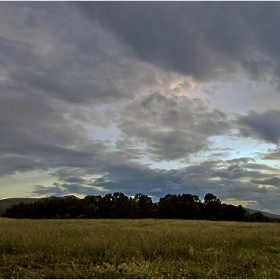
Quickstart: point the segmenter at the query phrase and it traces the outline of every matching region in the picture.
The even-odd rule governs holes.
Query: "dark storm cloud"
[[[141,83],[145,84],[151,76],[148,71],[140,77],[138,73],[142,74],[142,66],[140,62],[137,67],[123,59],[121,47],[109,36],[82,15],[65,3],[52,4],[48,3],[1,3],[0,24],[3,28],[0,39],[0,161],[2,165],[0,169],[0,175],[12,174],[17,171],[22,172],[36,170],[44,170],[64,166],[70,167],[74,166],[81,167],[90,165],[95,166],[101,155],[107,148],[108,143],[90,139],[85,125],[93,125],[106,127],[110,120],[106,122],[104,114],[100,114],[95,106],[105,103],[115,102],[124,98],[128,99],[134,96],[131,89],[139,87]],[[90,40],[90,45],[88,52],[84,52],[84,47]]]
[[[237,62],[255,77],[259,77],[270,68],[278,75],[280,62],[279,48],[280,44],[278,33],[280,26],[279,14],[280,6],[277,2],[164,2],[81,2],[77,4],[92,18],[100,22],[130,46],[139,58],[155,64],[166,69],[173,70],[199,78],[204,78],[213,74],[218,68],[227,69],[231,62]]]
[[[17,80],[17,84],[21,86],[22,90],[30,91],[48,95],[49,98],[53,97],[61,99],[69,102],[76,103],[85,102],[85,98],[82,95],[80,96],[70,87],[63,84],[59,78],[57,77],[56,73],[52,73],[51,71],[42,71],[35,73],[35,71],[30,72],[26,71],[23,73],[18,73],[12,76],[13,80]]]
[[[0,36],[0,65],[3,66],[8,67],[15,66],[19,67],[20,66],[27,66],[31,63],[37,62],[37,57],[33,55],[30,51],[30,44],[17,40],[11,40],[7,38]]]
[[[31,46],[27,43],[19,43],[15,41],[7,40],[4,45],[1,41],[0,45],[2,49],[0,53],[5,61],[2,69],[5,73],[4,80],[0,86],[1,92],[1,105],[5,110],[5,107],[15,107],[8,113],[15,113],[16,107],[21,115],[23,110],[28,114],[27,106],[31,108],[34,114],[36,109],[38,114],[43,106],[45,110],[41,111],[45,117],[45,112],[51,97],[61,98],[67,100],[70,102],[76,102],[80,100],[78,96],[73,96],[73,91],[61,84],[61,81],[57,78],[58,74],[50,70],[46,70],[39,58],[39,57],[30,51]],[[24,104],[23,108],[19,108],[22,103]],[[42,119],[42,116],[37,116]],[[17,117],[13,115],[12,118]],[[65,96],[62,98],[61,95]]]
[[[149,73],[141,74],[141,64],[136,65],[127,61],[123,54],[124,47],[104,31],[101,27],[84,18],[83,14],[66,3],[38,3],[34,4],[24,3],[1,3],[2,9],[1,18],[0,24],[5,27],[5,32],[1,32],[0,41],[0,60],[1,70],[5,72],[7,78],[5,82],[0,84],[0,88],[15,93],[33,93],[44,98],[54,98],[75,104],[80,103],[87,106],[89,102],[95,103],[110,102],[125,98],[130,98],[134,96],[131,89],[133,84],[136,88],[149,79]],[[138,82],[134,77],[138,75]],[[32,27],[29,25],[32,18]]]
[[[191,3],[187,5],[168,3],[163,4],[158,2],[148,3],[141,3],[131,2],[129,3],[82,3],[78,4],[94,19],[98,19],[103,24],[114,32],[123,40],[131,46],[139,58],[156,64],[162,67],[185,73],[189,75],[200,76],[205,75],[209,69],[207,56],[202,47],[203,41],[201,34],[197,33],[197,28],[194,10],[198,6]]]
[[[0,37],[0,62],[4,68],[7,72],[9,79],[3,86],[2,82],[1,87],[10,92],[17,93],[22,90],[21,96],[25,91],[35,92],[41,90],[53,93],[57,92],[57,94],[61,92],[60,86],[60,82],[57,78],[55,74],[50,71],[46,71],[44,73],[45,66],[43,66],[39,56],[35,54],[31,51],[32,47],[30,43],[26,42],[22,42],[22,40],[11,40],[6,38]]]
[[[279,131],[280,123],[280,110],[268,110],[263,113],[258,113],[254,111],[249,112],[246,116],[240,116],[237,122],[241,127],[240,130],[240,135],[246,137],[250,137],[259,139],[276,144],[279,142],[280,136],[280,129]]]
[[[50,58],[48,62],[42,57],[32,52],[32,44],[13,41],[5,39],[0,40],[1,51],[0,60],[4,65],[8,72],[10,83],[5,85],[5,88],[10,91],[32,92],[43,97],[55,98],[72,103],[85,103],[90,101],[101,102],[121,98],[123,94],[114,85],[114,76],[110,81],[107,75],[111,75],[113,71],[108,71],[108,73],[101,69],[104,74],[99,80],[95,80],[90,77],[97,69],[92,70],[92,64],[87,57],[78,59],[75,52],[69,53],[70,58],[72,55],[73,60],[60,58],[52,63]],[[60,43],[62,49],[63,51],[63,43]],[[105,80],[107,84],[103,86]]]

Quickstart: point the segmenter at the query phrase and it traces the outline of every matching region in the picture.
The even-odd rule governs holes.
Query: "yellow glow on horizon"
[[[222,201],[222,202],[227,204],[231,204],[237,206],[242,205],[243,207],[247,207],[247,205],[249,205],[251,203],[256,203],[256,201],[254,200],[238,200],[233,198],[229,198]]]
[[[49,175],[49,173],[37,171],[30,171],[26,172],[17,172],[14,174],[0,178],[1,191],[0,198],[1,199],[9,198],[14,197],[23,197],[21,198],[33,197],[32,192],[35,185],[51,186],[57,179],[57,177]],[[39,195],[35,197],[40,197]]]

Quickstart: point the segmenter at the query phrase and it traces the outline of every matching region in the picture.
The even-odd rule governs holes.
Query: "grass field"
[[[0,220],[0,278],[280,278],[280,227],[278,223],[248,223],[172,220],[27,220],[1,219]]]

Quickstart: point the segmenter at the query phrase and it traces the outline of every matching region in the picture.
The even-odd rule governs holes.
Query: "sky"
[[[82,198],[86,195],[104,195],[108,193],[121,192],[129,196],[139,193],[150,195],[155,201],[167,194],[178,194],[187,193],[200,196],[201,200],[209,192],[220,198],[222,202],[280,214],[280,51],[280,2],[0,2],[0,199],[12,197],[41,197],[75,195]]]

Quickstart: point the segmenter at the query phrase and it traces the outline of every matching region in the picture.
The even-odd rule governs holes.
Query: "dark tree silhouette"
[[[120,218],[124,219],[131,218],[149,218],[172,219],[200,219],[215,220],[238,221],[265,222],[269,221],[268,217],[264,216],[261,212],[250,214],[240,205],[237,207],[233,205],[222,204],[220,199],[210,193],[206,194],[202,203],[197,195],[185,194],[180,195],[174,194],[168,194],[162,198],[157,203],[153,203],[151,197],[140,193],[133,196],[129,197],[120,192],[116,192],[113,194],[106,194],[104,197],[100,196],[86,196],[83,200],[73,196],[67,196],[63,198],[58,198],[54,197],[38,200],[32,203],[19,203],[8,208],[2,215],[3,217],[14,218],[31,218],[29,219],[56,218],[64,219],[71,218],[111,218],[115,219]]]

